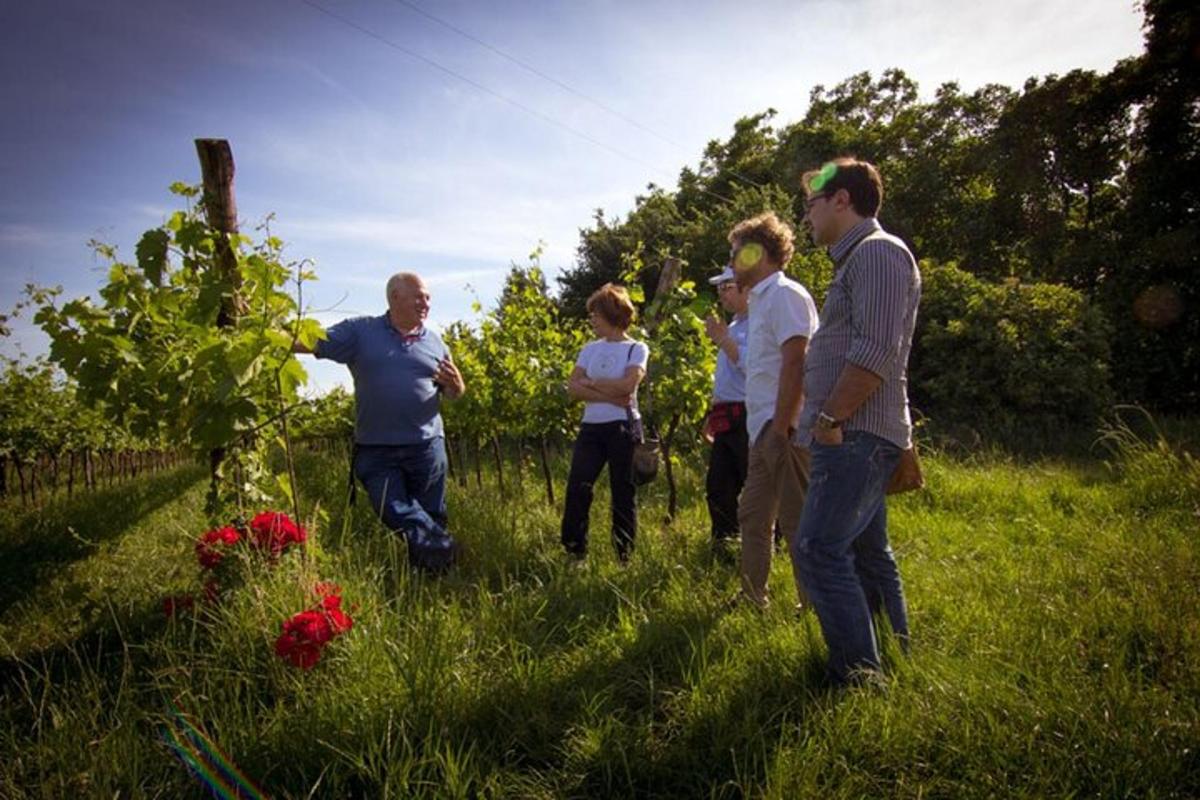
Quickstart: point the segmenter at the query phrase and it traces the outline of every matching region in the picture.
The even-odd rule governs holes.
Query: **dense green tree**
[[[683,168],[675,193],[655,186],[623,220],[597,215],[595,226],[582,231],[577,264],[561,278],[565,313],[579,316],[588,293],[620,274],[622,259],[640,249],[651,266],[668,253],[686,260],[684,275],[706,297],[704,275],[725,262],[727,230],[740,219],[770,208],[798,222],[804,214],[800,175],[837,155],[854,155],[874,162],[884,175],[886,192],[880,221],[907,241],[919,257],[957,264],[960,269],[991,283],[1058,284],[1080,291],[1091,313],[1111,320],[1110,371],[1119,399],[1165,408],[1195,408],[1200,401],[1200,126],[1200,10],[1184,0],[1145,0],[1146,52],[1103,73],[1081,70],[1029,79],[1019,91],[991,84],[966,94],[954,82],[940,86],[931,100],[922,100],[917,84],[900,69],[853,75],[830,88],[814,86],[803,119],[777,127],[773,109],[737,120],[728,139],[708,143],[697,166]],[[787,269],[821,298],[830,275],[829,262],[798,231],[796,256]],[[651,290],[658,276],[651,267],[638,276],[643,290]]]
[[[1200,406],[1200,83],[1195,76],[1200,73],[1200,7],[1186,0],[1144,0],[1146,53],[1131,65],[1127,65],[1130,100],[1137,107],[1128,175],[1128,197],[1123,218],[1121,261],[1111,269],[1101,299],[1118,328],[1114,348],[1115,376],[1123,396],[1143,399],[1161,407],[1192,411]]]

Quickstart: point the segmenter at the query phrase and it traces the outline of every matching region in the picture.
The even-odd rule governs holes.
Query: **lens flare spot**
[[[738,252],[735,261],[735,268],[739,271],[746,271],[752,269],[762,260],[764,253],[764,249],[762,245],[754,242],[750,242],[742,246]]]
[[[836,164],[832,162],[827,162],[820,170],[816,176],[814,176],[810,183],[810,191],[817,192],[821,191],[828,181],[834,177],[838,168]]]
[[[1178,290],[1169,285],[1156,285],[1145,288],[1133,302],[1133,313],[1136,320],[1145,327],[1152,329],[1161,329],[1169,326],[1178,321],[1183,314],[1184,302]]]

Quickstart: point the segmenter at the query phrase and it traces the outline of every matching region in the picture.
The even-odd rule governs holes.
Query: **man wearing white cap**
[[[746,478],[749,448],[746,421],[744,361],[749,327],[747,321],[747,291],[737,285],[734,271],[728,266],[708,282],[716,286],[719,302],[724,311],[733,314],[733,319],[727,324],[714,314],[705,320],[706,333],[718,349],[711,409],[705,423],[705,431],[712,444],[706,480],[706,497],[714,546],[721,552],[726,543],[738,537],[738,498]]]

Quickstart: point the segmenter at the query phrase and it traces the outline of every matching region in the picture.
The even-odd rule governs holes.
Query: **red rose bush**
[[[225,527],[209,531],[203,534],[195,545],[195,550],[201,569],[213,570],[221,563],[228,551],[238,543],[242,538],[237,529],[231,526]]]
[[[292,520],[285,513],[266,511],[255,516],[250,522],[250,531],[253,537],[252,543],[255,548],[276,557],[293,545],[303,545],[307,538],[307,530]]]
[[[303,546],[307,540],[307,530],[283,512],[265,511],[253,517],[248,526],[240,519],[233,524],[207,531],[199,537],[193,547],[202,573],[204,589],[203,599],[208,602],[217,602],[223,588],[227,589],[238,579],[229,568],[233,562],[227,560],[237,547],[247,545],[253,552],[264,554],[272,561],[294,546]],[[194,599],[177,596],[163,599],[163,611],[168,618],[194,606]]]
[[[320,659],[324,649],[332,639],[350,630],[354,622],[341,608],[342,600],[339,587],[334,584],[322,583],[317,585],[316,592],[320,597],[320,602],[315,607],[296,614],[282,624],[282,631],[275,644],[276,654],[292,665],[306,670],[312,668]]]
[[[307,540],[307,530],[282,512],[264,511],[251,518],[248,526],[242,522],[207,531],[193,545],[202,572],[205,602],[214,603],[219,600],[223,585],[228,588],[229,581],[237,579],[229,570],[232,562],[226,558],[239,546],[248,546],[253,553],[265,555],[270,562],[276,561],[282,554],[295,546],[303,547]],[[342,608],[341,587],[331,582],[318,582],[312,589],[318,601],[314,606],[296,614],[282,623],[281,632],[275,643],[275,653],[291,665],[307,670],[317,665],[330,641],[353,628],[353,620]],[[163,599],[163,612],[169,618],[195,607],[196,599],[189,596],[173,596]]]

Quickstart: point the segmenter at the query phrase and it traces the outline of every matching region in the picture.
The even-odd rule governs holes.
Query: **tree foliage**
[[[1195,409],[1200,402],[1200,81],[1200,10],[1183,0],[1144,0],[1146,52],[1103,73],[1085,70],[1031,78],[1018,90],[991,84],[966,93],[954,82],[938,87],[931,98],[923,98],[915,81],[898,69],[852,75],[833,87],[814,86],[804,118],[780,125],[773,109],[737,120],[727,140],[709,142],[697,167],[684,167],[675,192],[652,186],[624,219],[612,219],[597,211],[593,227],[583,230],[576,264],[561,277],[565,312],[578,315],[589,292],[620,274],[621,259],[642,245],[648,261],[670,252],[690,262],[684,275],[709,295],[701,275],[725,263],[725,233],[738,220],[770,208],[797,222],[804,215],[799,175],[838,155],[853,155],[875,162],[886,181],[881,223],[909,243],[919,258],[950,265],[998,288],[1015,279],[1022,287],[1056,284],[1080,292],[1090,316],[1103,315],[1112,327],[1105,371],[1118,398],[1167,410]],[[800,234],[789,271],[820,299],[831,275],[828,263]],[[1061,341],[1064,353],[1047,353],[1052,362],[1079,345],[1069,338]],[[658,276],[648,269],[638,278],[648,291]],[[1111,397],[1107,384],[1096,387],[1096,397]]]
[[[916,342],[910,361],[911,399],[920,409],[936,408],[950,420],[984,426],[1006,426],[1021,419],[1036,418],[1058,422],[1095,419],[1113,402],[1108,386],[1110,328],[1096,307],[1080,291],[1056,284],[989,283],[951,264],[941,265],[925,260],[922,264],[924,287]]]

